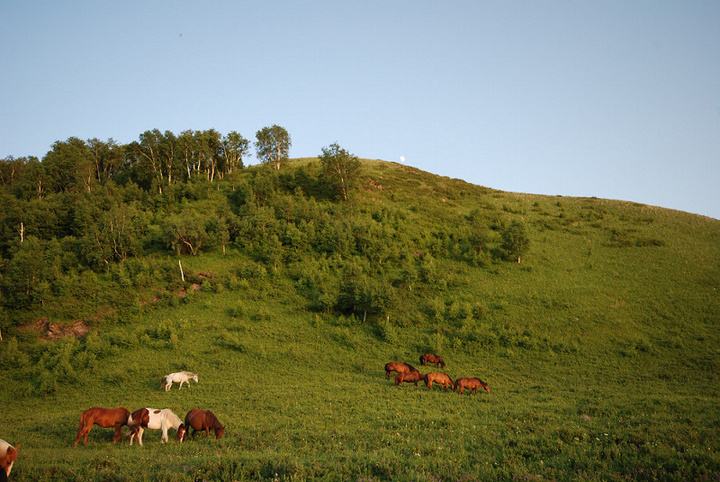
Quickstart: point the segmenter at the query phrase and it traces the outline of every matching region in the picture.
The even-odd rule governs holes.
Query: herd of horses
[[[136,439],[139,445],[143,445],[142,437],[145,429],[162,430],[161,442],[165,443],[169,441],[168,432],[171,428],[176,431],[176,437],[178,441],[183,442],[191,429],[193,437],[197,432],[205,431],[208,436],[211,429],[217,439],[222,438],[224,434],[224,428],[212,411],[195,408],[189,411],[182,421],[171,409],[156,409],[148,407],[141,408],[131,413],[124,407],[107,408],[103,407],[92,407],[81,414],[79,427],[73,444],[75,448],[81,439],[86,447],[89,433],[95,425],[104,428],[113,428],[115,432],[113,438],[113,444],[122,439],[122,427],[127,426],[130,430],[129,438],[131,446]],[[198,375],[192,372],[182,371],[167,375],[162,379],[161,388],[166,391],[170,390],[173,383],[178,383],[180,390],[185,382],[189,384],[191,379],[198,383]]]
[[[390,378],[392,373],[396,373],[394,381],[396,386],[405,383],[413,383],[417,386],[419,382],[423,381],[428,389],[432,389],[433,384],[441,385],[446,391],[449,388],[462,394],[467,390],[471,393],[475,393],[481,388],[486,392],[490,393],[490,388],[487,383],[476,377],[465,377],[457,378],[454,382],[448,374],[440,372],[430,372],[423,375],[420,371],[408,363],[393,361],[385,365],[386,378]],[[420,358],[420,365],[434,365],[439,368],[444,368],[445,364],[444,359],[440,356],[430,353],[425,353]]]
[[[176,438],[180,443],[186,440],[191,429],[193,437],[198,432],[204,432],[209,436],[212,430],[217,440],[224,436],[224,428],[212,411],[196,408],[191,409],[182,421],[171,409],[157,409],[146,407],[130,412],[124,407],[109,408],[99,407],[92,407],[81,414],[79,427],[73,444],[75,448],[81,440],[87,446],[89,433],[94,426],[114,429],[113,444],[122,439],[122,428],[126,426],[130,429],[129,437],[130,445],[136,440],[139,445],[143,446],[143,434],[146,429],[162,431],[161,442],[166,444],[169,439],[168,432],[171,428],[176,431]],[[422,380],[430,390],[434,384],[442,386],[445,391],[449,388],[462,394],[467,390],[475,394],[480,388],[489,393],[490,389],[487,383],[477,377],[461,377],[454,381],[448,374],[440,372],[431,372],[424,374],[408,363],[395,361],[385,364],[386,379],[396,372],[394,381],[396,386],[404,383],[413,383],[417,386]],[[18,455],[19,447],[14,447],[0,438],[0,482],[7,480]],[[198,373],[185,371],[167,374],[161,381],[161,388],[168,392],[174,383],[178,383],[181,390],[184,383],[190,384],[190,380],[198,382]],[[443,358],[435,354],[427,353],[420,357],[420,365],[434,365],[439,368],[446,367]]]

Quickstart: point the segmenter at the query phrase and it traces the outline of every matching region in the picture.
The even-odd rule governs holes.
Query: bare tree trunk
[[[181,260],[178,260],[181,276],[182,281],[185,282],[184,272],[182,267]]]
[[[21,245],[24,241],[24,233],[25,231],[24,224],[25,223],[21,222],[19,227],[20,241]]]

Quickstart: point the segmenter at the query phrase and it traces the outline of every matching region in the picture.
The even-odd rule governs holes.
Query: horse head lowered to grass
[[[192,433],[193,437],[198,431],[204,431],[209,437],[209,431],[213,429],[216,439],[222,438],[224,434],[224,427],[210,410],[205,410],[194,408],[187,413],[184,421],[184,425],[181,426],[182,436],[178,430],[178,439],[182,442],[187,438],[187,434],[192,427]]]
[[[131,429],[130,438],[130,446],[136,438],[140,446],[144,445],[143,444],[142,436],[145,429],[162,430],[161,442],[165,444],[168,440],[168,430],[172,428],[178,432],[178,440],[183,436],[185,429],[181,419],[170,409],[155,409],[146,407],[139,409],[132,413],[128,419],[128,425]]]

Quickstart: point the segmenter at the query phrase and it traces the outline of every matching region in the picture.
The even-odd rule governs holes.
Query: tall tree
[[[71,136],[65,141],[54,142],[51,151],[44,157],[43,164],[52,188],[55,192],[74,191],[83,191],[90,192],[95,182],[95,168],[91,153],[83,140]]]
[[[234,170],[243,168],[243,157],[247,155],[249,151],[249,141],[235,131],[231,131],[222,138],[221,145],[221,150],[223,162],[223,168],[221,172],[231,174]]]
[[[328,147],[322,148],[322,153],[319,157],[322,166],[322,170],[327,182],[335,191],[337,196],[346,201],[349,199],[349,193],[351,189],[356,183],[360,173],[361,164],[358,158],[339,146],[336,142]]]
[[[256,132],[256,141],[255,145],[258,158],[264,163],[272,165],[276,170],[280,169],[281,165],[287,161],[291,144],[291,139],[287,131],[282,127],[274,124],[273,126],[264,128]]]

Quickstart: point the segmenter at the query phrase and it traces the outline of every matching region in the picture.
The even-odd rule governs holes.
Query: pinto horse
[[[214,432],[217,440],[224,436],[224,427],[210,410],[205,410],[194,408],[187,413],[184,421],[184,425],[181,426],[182,434],[180,436],[180,430],[178,430],[178,437],[181,442],[187,438],[187,434],[191,427],[193,431],[192,433],[193,437],[198,431],[204,431],[208,435],[211,428]]]
[[[132,413],[128,419],[128,425],[131,429],[130,438],[130,446],[135,438],[142,447],[143,443],[142,438],[145,429],[162,430],[161,442],[164,443],[168,442],[168,430],[171,428],[177,431],[179,440],[182,436],[181,431],[184,435],[185,427],[180,418],[169,409],[164,409],[160,410],[151,408],[142,408]]]
[[[442,357],[431,353],[424,353],[420,358],[420,364],[423,365],[429,364],[433,364],[440,368],[445,368],[445,363]]]
[[[198,374],[196,373],[186,371],[182,371],[169,374],[162,378],[161,387],[168,391],[171,389],[173,383],[179,383],[179,389],[181,389],[183,384],[186,382],[189,388],[190,384],[190,380],[194,380],[198,384]]]
[[[477,392],[479,388],[482,388],[485,392],[490,393],[490,388],[487,383],[478,378],[474,377],[467,378],[460,378],[456,380],[454,390],[458,390],[460,394],[463,394],[465,389],[467,389],[473,393]]]
[[[432,372],[425,375],[424,380],[426,385],[428,389],[432,389],[433,382],[440,385],[446,390],[449,388],[454,388],[454,384],[451,378],[447,374],[443,373],[436,372]]]
[[[129,411],[123,407],[111,408],[94,407],[84,411],[81,415],[79,428],[73,446],[76,447],[80,439],[84,437],[84,445],[87,446],[88,440],[88,435],[94,424],[104,428],[115,427],[115,433],[113,437],[113,444],[122,438],[122,426],[128,424]]]
[[[404,382],[407,383],[413,383],[417,386],[418,382],[423,379],[423,375],[418,371],[412,371],[398,374],[395,378],[395,385],[399,385]]]
[[[385,365],[386,378],[390,379],[390,374],[393,372],[400,374],[412,372],[417,372],[418,370],[411,365],[404,362],[390,362]]]
[[[0,472],[1,470],[0,476],[7,480],[11,472],[13,465],[17,458],[19,447],[19,445],[17,449],[4,440],[0,439]]]

